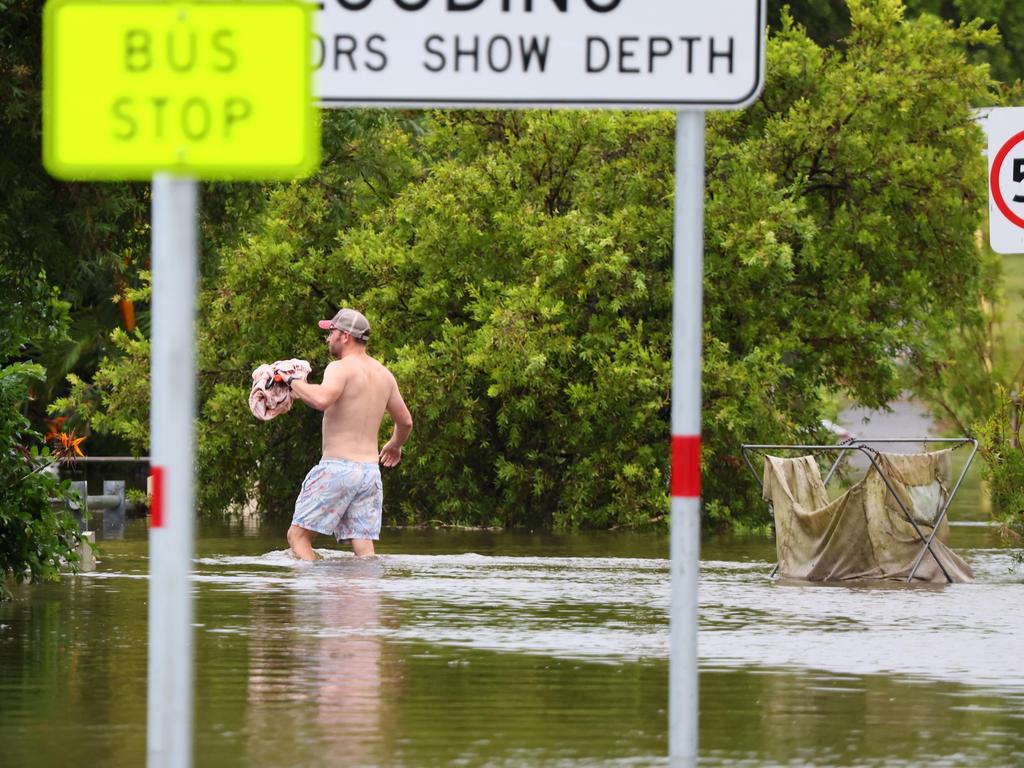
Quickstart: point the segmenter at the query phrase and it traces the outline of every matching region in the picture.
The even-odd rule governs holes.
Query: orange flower
[[[84,457],[84,453],[80,446],[87,437],[75,437],[74,433],[66,433],[62,431],[57,436],[61,444],[55,448],[55,453],[58,458],[64,460],[72,460],[76,457]]]

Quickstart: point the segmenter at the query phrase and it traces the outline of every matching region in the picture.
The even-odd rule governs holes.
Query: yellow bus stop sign
[[[169,2],[138,0],[50,0],[44,10],[44,52],[43,145],[44,165],[52,175],[66,179],[148,179],[158,171],[204,179],[286,179],[310,173],[319,164],[320,128],[312,95],[311,5],[289,0],[269,0],[258,2]]]

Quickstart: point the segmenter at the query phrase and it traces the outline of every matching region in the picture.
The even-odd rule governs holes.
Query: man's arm
[[[346,381],[345,371],[340,361],[332,361],[325,370],[322,384],[312,384],[303,379],[294,379],[290,384],[293,393],[306,404],[318,410],[324,411],[334,403],[343,393]]]
[[[402,397],[396,381],[394,382],[392,392],[386,404],[386,410],[394,422],[394,428],[392,436],[381,450],[379,460],[384,467],[395,467],[401,461],[402,446],[410,435],[413,424],[412,417]]]

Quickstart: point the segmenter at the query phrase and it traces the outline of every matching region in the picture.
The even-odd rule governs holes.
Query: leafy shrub
[[[60,481],[49,469],[55,461],[40,434],[32,429],[22,410],[31,393],[31,388],[45,380],[45,371],[40,365],[19,360],[29,348],[61,340],[67,325],[67,305],[57,299],[44,274],[0,266],[0,293],[6,300],[5,312],[0,313],[0,600],[10,595],[4,582],[9,575],[20,582],[27,578],[35,580],[56,580],[63,565],[75,569],[78,559],[76,550],[80,542],[77,524],[65,508],[71,491],[69,483]]]
[[[981,425],[976,434],[979,444],[979,452],[985,461],[984,476],[990,487],[994,516],[1003,524],[1005,533],[1019,544],[1024,538],[1024,449],[1021,445],[1019,432],[1020,400],[1001,388],[997,388],[998,406]]]
[[[79,559],[76,551],[80,541],[77,523],[66,510],[65,503],[70,493],[70,483],[58,479],[47,469],[54,464],[49,449],[41,443],[41,436],[30,428],[29,422],[19,411],[19,405],[26,399],[31,381],[45,381],[45,371],[40,365],[16,363],[0,369],[0,454],[5,460],[0,462],[0,574],[13,576],[19,583],[29,577],[33,580],[56,581],[62,567],[76,568]],[[0,580],[0,599],[9,596],[6,585]]]

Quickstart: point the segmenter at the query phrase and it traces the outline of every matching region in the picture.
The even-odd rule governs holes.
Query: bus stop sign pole
[[[192,726],[192,605],[189,580],[194,544],[194,417],[196,410],[196,392],[194,323],[196,311],[198,190],[196,180],[156,173],[152,183],[152,242],[151,463],[153,480],[149,551],[150,565],[148,616],[149,625],[147,755],[147,768],[188,768],[191,764]]]
[[[152,180],[152,300],[150,414],[152,490],[149,546],[147,768],[190,768],[193,748],[193,618],[190,581],[195,534],[194,479],[196,392],[195,337],[198,243],[198,180],[290,180],[314,172],[320,163],[320,134],[309,55],[313,26],[313,5],[299,0],[261,0],[257,2],[166,2],[162,0],[48,0],[43,11],[43,163],[54,177],[75,181]],[[142,119],[147,106],[158,108],[155,119]],[[179,43],[186,56],[175,56]]]

